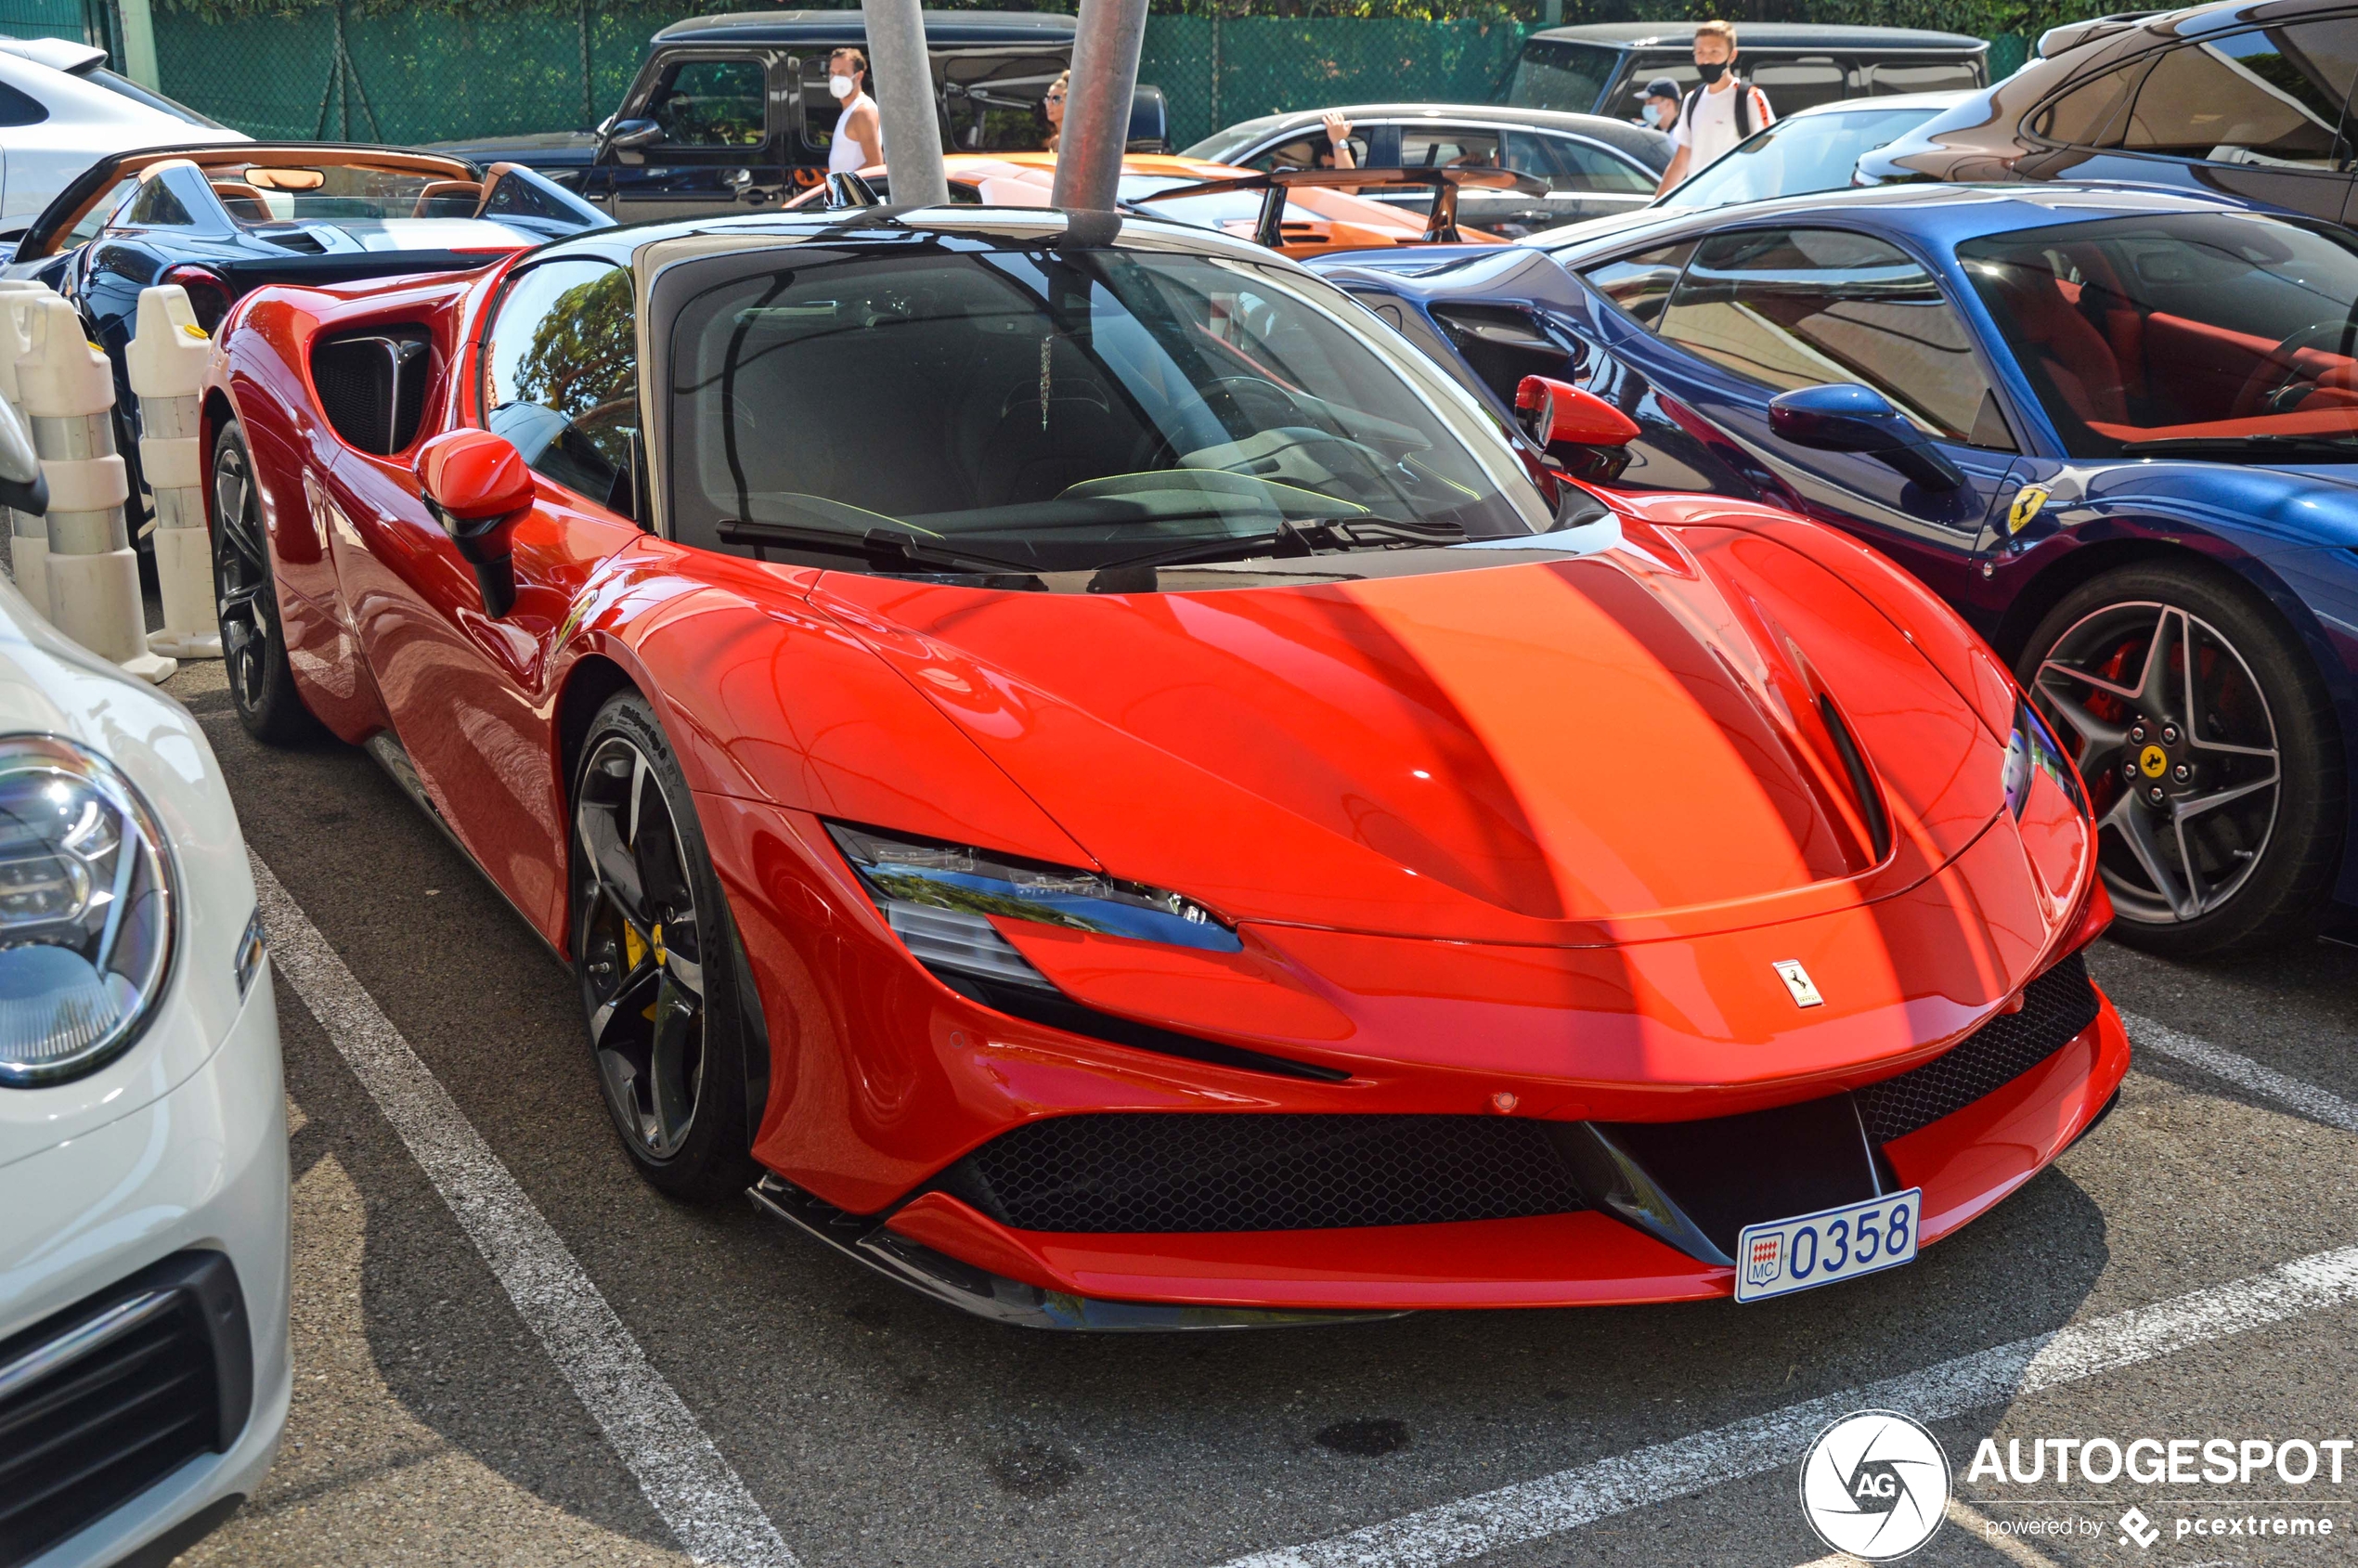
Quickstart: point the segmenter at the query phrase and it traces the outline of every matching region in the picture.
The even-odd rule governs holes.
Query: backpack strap
[[[1699,83],[1694,88],[1691,89],[1682,101],[1678,123],[1682,129],[1691,123],[1693,110],[1702,93],[1706,89]]]
[[[1748,139],[1756,128],[1753,123],[1753,84],[1740,75],[1734,83],[1733,91],[1738,95],[1734,109],[1734,113],[1738,143]]]

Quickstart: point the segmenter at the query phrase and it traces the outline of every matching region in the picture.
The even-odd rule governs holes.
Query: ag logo
[[[1820,1539],[1835,1550],[1873,1563],[1905,1557],[1927,1542],[1940,1525],[1950,1497],[1950,1471],[1943,1449],[1925,1427],[1896,1412],[1871,1410],[1846,1416],[1820,1432],[1803,1460],[1799,1495],[1805,1516]]]
[[[2159,745],[2146,745],[2139,755],[2139,768],[2147,778],[2159,778],[2168,767],[2168,755]]]

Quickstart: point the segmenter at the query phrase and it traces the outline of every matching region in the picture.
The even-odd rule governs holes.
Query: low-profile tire
[[[266,744],[285,745],[317,739],[326,732],[297,691],[290,665],[250,452],[238,421],[226,421],[214,438],[213,456],[211,538],[218,620],[228,682],[238,718],[249,733]]]
[[[749,1055],[768,1048],[737,935],[704,840],[688,786],[654,710],[635,690],[611,697],[592,721],[584,741],[571,792],[571,942],[594,1069],[618,1135],[641,1174],[657,1189],[680,1201],[716,1202],[740,1196],[759,1173],[750,1153],[753,1115],[747,1075]]]
[[[2100,826],[2099,865],[2118,915],[2111,935],[2161,957],[2191,959],[2249,953],[2313,930],[2339,865],[2349,813],[2342,738],[2311,654],[2256,590],[2208,564],[2149,563],[2102,575],[2071,592],[2039,622],[2015,666],[2018,678],[2080,766]]]

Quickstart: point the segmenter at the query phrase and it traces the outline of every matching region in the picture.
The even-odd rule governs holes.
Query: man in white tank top
[[[885,162],[880,114],[875,101],[863,90],[868,65],[863,53],[854,47],[836,50],[829,60],[829,91],[842,105],[830,143],[827,166],[829,174],[853,172]]]

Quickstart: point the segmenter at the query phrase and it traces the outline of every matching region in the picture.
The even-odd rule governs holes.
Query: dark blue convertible
[[[1476,385],[1505,419],[1523,374],[1570,379],[1628,412],[1643,434],[1599,476],[1630,488],[1701,488],[1774,501],[1843,527],[1901,561],[1978,627],[2015,668],[2079,760],[2103,822],[2102,865],[2125,940],[2177,957],[2251,951],[2297,932],[2358,919],[2358,853],[2350,784],[2358,771],[2358,234],[2162,191],[2016,186],[1893,188],[1693,213],[1559,244],[1334,256],[1319,268]]]

